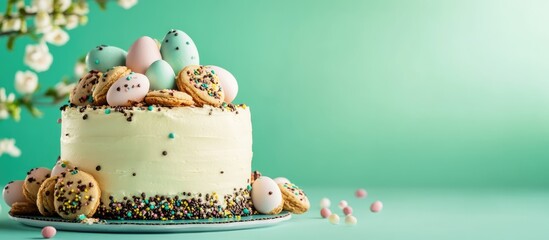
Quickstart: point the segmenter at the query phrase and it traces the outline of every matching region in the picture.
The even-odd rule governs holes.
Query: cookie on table
[[[283,209],[289,211],[293,213],[300,214],[306,212],[310,207],[310,203],[305,193],[299,187],[294,184],[290,183],[277,184],[278,185],[282,193],[284,201],[284,205]]]
[[[194,105],[193,97],[184,92],[168,89],[158,90],[152,91],[147,94],[145,98],[145,102],[150,105],[156,104],[163,106],[170,106],[174,107],[181,106],[189,106]]]
[[[13,203],[9,212],[12,215],[38,215],[40,214],[36,204],[30,202],[24,201],[22,202],[17,202]]]
[[[211,68],[206,66],[190,65],[181,70],[178,75],[176,81],[177,86],[180,91],[184,91],[191,95],[197,105],[201,106],[206,104],[218,107],[223,103],[224,97],[224,93],[219,82],[219,78]]]
[[[89,105],[93,103],[93,96],[92,98],[93,87],[98,83],[101,78],[103,74],[96,70],[91,70],[79,80],[77,84],[73,89],[70,95],[70,103],[80,106]]]
[[[95,86],[92,94],[94,103],[94,105],[107,105],[107,101],[106,97],[107,93],[110,88],[118,79],[131,73],[132,71],[128,68],[124,66],[117,66],[104,73]]]
[[[39,211],[43,216],[52,216],[56,215],[56,213],[54,203],[54,188],[58,178],[56,177],[50,177],[43,182],[38,192],[36,204]]]
[[[27,175],[23,184],[23,193],[27,199],[27,200],[33,204],[35,204],[37,200],[37,195],[41,185],[46,179],[50,178],[51,174],[50,170],[46,168],[34,168],[27,172]]]
[[[54,206],[58,215],[65,219],[73,220],[78,218],[78,216],[83,214],[87,217],[92,217],[99,205],[100,201],[101,191],[97,182],[94,177],[87,173],[79,170],[73,170],[71,171],[61,173],[61,179],[56,182],[54,188]]]

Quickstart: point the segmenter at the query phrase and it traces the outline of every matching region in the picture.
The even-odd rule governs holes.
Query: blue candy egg
[[[116,66],[125,66],[127,52],[117,47],[104,45],[101,45],[89,51],[86,56],[85,60],[88,70],[96,70],[101,72],[105,72],[109,69]]]
[[[149,80],[150,84],[150,90],[174,89],[175,76],[174,72],[172,68],[166,61],[162,60],[157,60],[150,65],[145,74]]]
[[[178,30],[170,30],[166,35],[162,41],[160,50],[162,57],[172,68],[175,74],[177,74],[185,67],[189,65],[199,65],[199,55],[196,46],[191,38],[187,34],[182,31]]]

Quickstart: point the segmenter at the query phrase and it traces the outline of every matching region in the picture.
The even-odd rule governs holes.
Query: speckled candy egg
[[[286,178],[284,177],[278,177],[273,180],[278,184],[292,183]]]
[[[149,66],[145,74],[148,78],[150,82],[150,87],[152,90],[173,89],[175,81],[175,74],[172,68],[166,61],[162,60],[157,60]]]
[[[116,66],[124,66],[126,62],[127,52],[117,47],[104,45],[100,45],[93,49],[88,52],[85,59],[86,64],[89,70],[96,70],[101,72],[105,72],[109,69]]]
[[[62,173],[62,172],[66,172],[69,169],[73,169],[74,167],[67,161],[61,160],[60,159],[52,169],[51,174],[51,176],[56,176]]]
[[[139,73],[144,74],[151,64],[156,61],[162,59],[162,58],[156,43],[155,40],[147,36],[143,36],[136,40],[130,48],[127,55],[126,62],[126,66],[135,72]]]
[[[23,185],[24,181],[22,180],[18,180],[16,181],[12,181],[7,184],[3,189],[3,196],[5,203],[9,206],[16,202],[23,202],[27,201],[23,193]]]
[[[176,75],[185,67],[189,65],[199,65],[199,55],[196,46],[193,41],[185,32],[179,30],[175,30],[171,29],[166,35],[162,41],[160,51],[164,60],[169,63],[173,70]]]
[[[133,72],[121,78],[116,81],[109,89],[106,96],[107,101],[110,106],[131,106],[133,102],[142,102],[149,90],[150,85],[149,81],[145,75],[138,73]]]
[[[283,204],[284,204],[281,191],[275,181],[270,178],[265,176],[262,176],[255,180],[252,186],[252,190],[251,195],[253,204],[256,209],[259,213],[266,214],[277,214],[281,212]]]
[[[218,75],[220,84],[222,88],[225,95],[224,100],[225,102],[230,103],[236,98],[238,91],[238,84],[235,77],[228,71],[220,67],[216,66],[208,66],[213,70],[211,71],[217,75]]]

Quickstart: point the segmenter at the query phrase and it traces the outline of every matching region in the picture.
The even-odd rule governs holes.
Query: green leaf
[[[102,10],[106,10],[107,6],[107,0],[96,0],[97,4],[98,4],[100,9]]]
[[[14,121],[18,122],[20,119],[20,115],[21,109],[17,103],[12,103],[7,105],[7,109],[9,114],[14,120]]]
[[[8,39],[7,44],[7,49],[10,51],[14,50],[13,49],[16,38],[16,36],[15,35],[11,35]]]

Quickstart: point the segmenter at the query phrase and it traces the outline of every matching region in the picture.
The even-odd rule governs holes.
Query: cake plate
[[[166,221],[154,220],[104,220],[91,224],[84,223],[62,219],[58,217],[28,216],[14,215],[10,215],[10,218],[20,223],[28,226],[41,228],[47,226],[52,226],[59,230],[86,232],[130,233],[172,233],[195,232],[218,231],[239,230],[272,226],[291,219],[291,215],[288,211],[275,215],[255,215],[242,217],[238,220],[234,218],[229,218],[189,220],[170,220]]]

